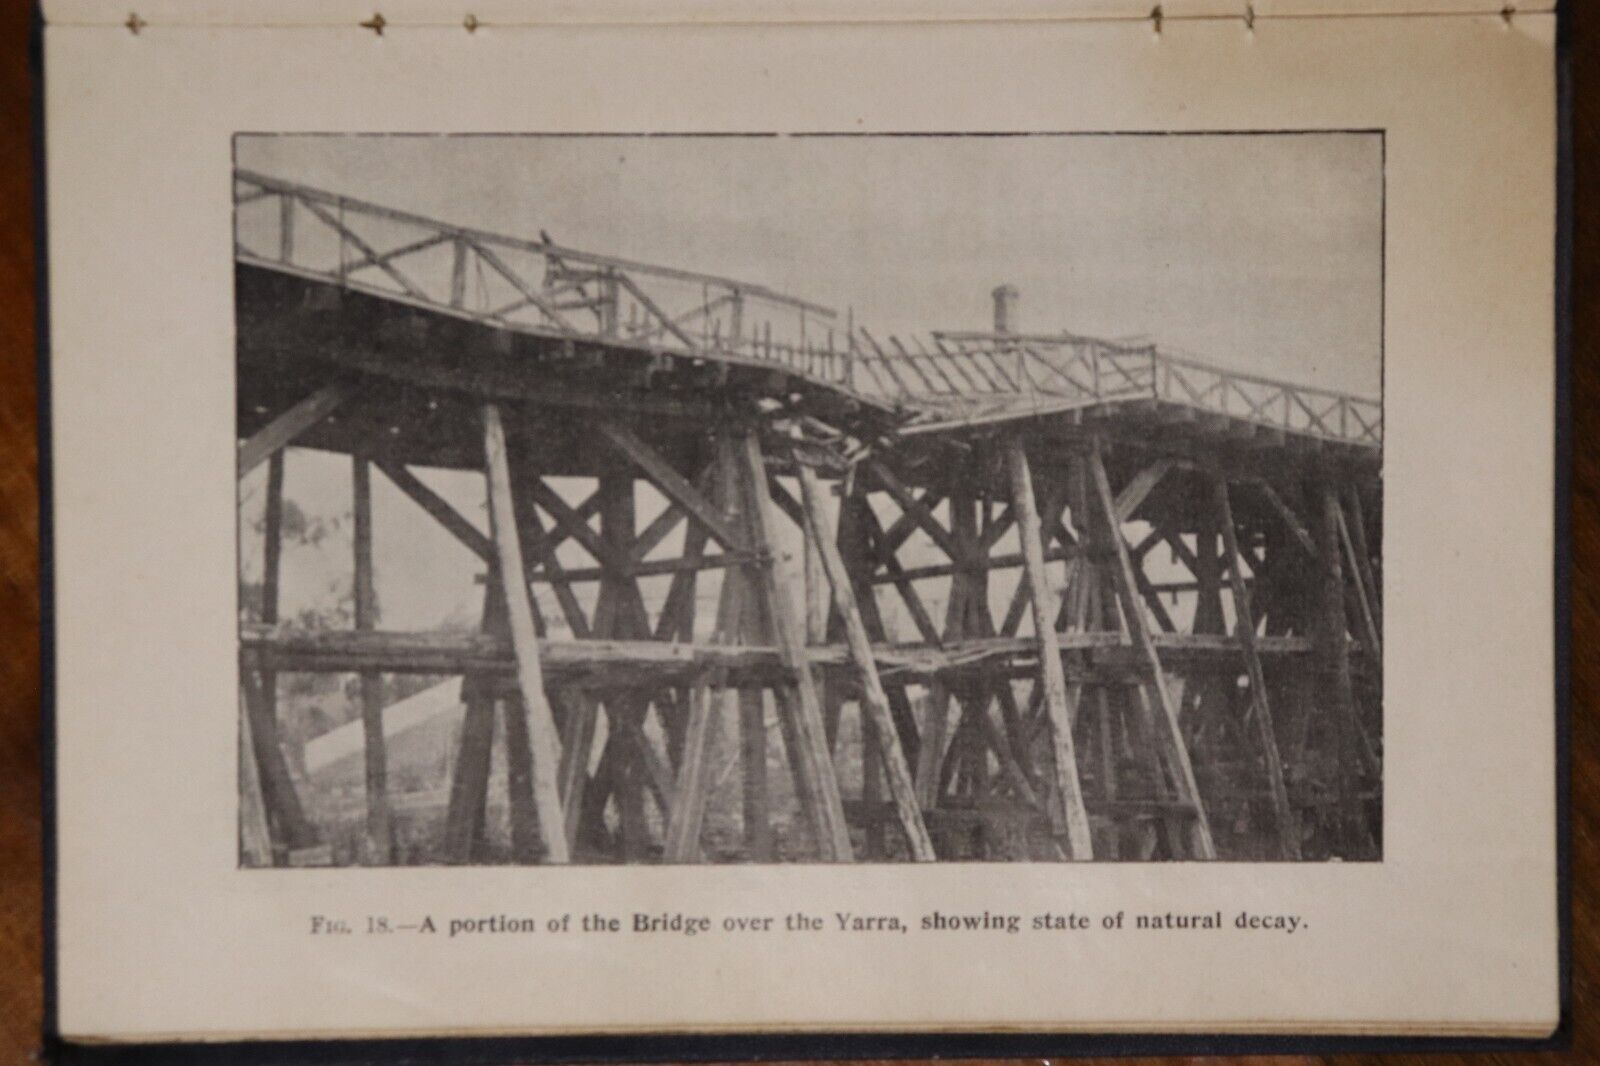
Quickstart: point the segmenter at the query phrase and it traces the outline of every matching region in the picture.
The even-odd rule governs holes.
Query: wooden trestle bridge
[[[481,857],[492,745],[505,744],[511,847],[516,862],[700,861],[717,733],[737,738],[745,861],[777,861],[768,745],[780,743],[816,860],[1376,858],[1381,852],[1381,410],[1375,402],[1225,370],[1144,347],[1010,329],[1014,291],[997,289],[994,331],[880,339],[822,307],[750,284],[465,228],[241,171],[235,174],[239,477],[268,466],[262,620],[241,625],[241,844],[246,863],[288,863],[319,844],[278,739],[277,675],[291,671],[359,674],[365,739],[366,862],[393,859],[380,678],[386,672],[462,675],[464,712],[440,854],[461,863]],[[375,629],[371,489],[374,468],[481,559],[488,574],[480,633],[398,632]],[[277,622],[285,447],[347,453],[353,460],[355,628],[299,631]],[[417,467],[483,471],[491,521],[487,534],[417,478]],[[847,717],[859,714],[859,788],[842,789],[835,740]],[[790,522],[804,534],[807,581],[795,583],[779,560]],[[878,591],[892,588],[917,635],[908,643],[887,630]],[[571,638],[555,639],[529,587],[548,586]],[[669,501],[654,521],[635,520],[637,481]],[[647,611],[641,580],[669,582],[659,612]],[[698,611],[700,582],[718,585],[714,618]],[[593,558],[580,569],[557,557],[570,541]],[[910,561],[901,557],[913,537],[932,546]],[[927,589],[948,589],[939,618]],[[767,738],[769,692],[779,737]]]

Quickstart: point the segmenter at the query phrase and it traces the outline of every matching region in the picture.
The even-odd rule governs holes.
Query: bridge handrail
[[[253,252],[235,231],[238,260],[321,278],[332,277],[341,285],[492,321],[498,325],[702,357],[769,363],[860,397],[901,407],[939,421],[956,408],[986,407],[995,417],[1006,417],[1005,410],[1143,398],[1176,403],[1272,427],[1361,444],[1382,444],[1382,403],[1320,387],[1299,385],[1160,351],[1157,346],[1076,335],[934,331],[931,346],[890,336],[886,345],[851,321],[841,341],[834,336],[832,309],[736,279],[601,254],[451,223],[244,169],[235,169],[235,206],[278,198],[278,257]],[[336,269],[296,262],[295,220],[298,206],[338,237],[339,259]],[[447,295],[429,290],[409,263],[404,272],[395,262],[448,244],[455,251]],[[798,312],[797,336],[773,337],[772,320],[746,322],[742,312],[748,299]],[[350,228],[351,215],[383,220],[414,230],[402,242]],[[681,289],[646,291],[646,278],[701,286],[698,299],[684,309]],[[482,280],[489,272],[519,298],[494,308]],[[478,307],[469,307],[465,283],[469,261],[479,270]],[[379,269],[400,292],[351,275]],[[598,326],[580,330],[566,313],[594,314]],[[824,327],[807,333],[807,315],[816,316]],[[535,322],[511,316],[541,314]],[[347,263],[350,247],[361,257]]]
[[[292,195],[299,199],[339,207],[380,218],[437,231],[478,243],[514,248],[544,257],[643,274],[690,283],[711,285],[737,292],[743,297],[803,310],[831,320],[838,316],[834,309],[778,292],[767,287],[723,276],[671,267],[621,257],[590,252],[544,241],[536,241],[474,227],[448,223],[420,214],[238,168],[233,172],[236,179],[270,194]]]

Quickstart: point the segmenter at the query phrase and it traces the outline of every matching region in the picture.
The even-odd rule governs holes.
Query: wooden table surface
[[[39,1046],[40,998],[41,835],[38,703],[39,680],[36,443],[33,93],[28,53],[31,6],[28,0],[0,0],[0,650],[0,861],[0,1065],[25,1062]],[[1600,728],[1592,712],[1600,687],[1600,656],[1584,653],[1600,636],[1600,358],[1594,350],[1600,334],[1600,205],[1588,192],[1600,190],[1600,95],[1583,96],[1583,88],[1600,81],[1600,3],[1577,2],[1571,55],[1576,86],[1574,128],[1576,178],[1573,377],[1574,426],[1572,515],[1574,552],[1571,855],[1572,860],[1573,1050],[1555,1055],[1415,1056],[1418,1062],[1443,1063],[1455,1058],[1483,1061],[1600,1061],[1600,1036],[1593,1013],[1600,929],[1594,892],[1600,848],[1596,835],[1600,806]],[[1354,1062],[1378,1056],[1339,1056],[1337,1061]]]

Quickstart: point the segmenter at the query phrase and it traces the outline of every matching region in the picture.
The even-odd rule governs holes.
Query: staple
[[[1152,10],[1150,16],[1154,35],[1159,40],[1162,33],[1164,17],[1162,6],[1158,3]]]
[[[148,23],[135,12],[130,12],[124,25],[129,30],[132,35],[137,36]]]
[[[1255,26],[1256,14],[1253,3],[1246,3],[1243,19],[1246,30],[1253,34]]]
[[[469,34],[475,34],[480,25],[479,21],[475,15],[469,12],[466,16],[463,22],[463,26]]]
[[[372,30],[377,37],[382,37],[386,26],[387,22],[380,12],[375,12],[371,19],[358,23],[361,28]]]
[[[1504,29],[1510,29],[1514,18],[1517,12],[1514,3],[1507,2],[1501,9],[1500,15]]]

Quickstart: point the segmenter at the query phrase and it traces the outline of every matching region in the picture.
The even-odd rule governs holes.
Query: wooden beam
[[[1129,482],[1118,495],[1116,501],[1116,515],[1119,523],[1128,521],[1139,507],[1172,467],[1173,463],[1169,460],[1157,460],[1139,471]]]
[[[515,655],[507,639],[463,631],[314,631],[247,625],[241,627],[241,661],[282,671],[351,673],[369,669],[394,673],[445,674],[484,671],[508,675],[515,671]],[[711,670],[725,669],[741,681],[785,679],[789,669],[772,643],[699,643],[592,638],[572,640],[540,640],[543,670],[564,683],[595,689],[634,687],[653,676],[690,679]],[[1021,677],[1036,666],[1038,644],[1030,637],[980,637],[946,640],[942,645],[887,643],[874,635],[873,651],[880,675],[889,678],[930,678],[942,673],[1005,669]],[[1087,663],[1063,659],[1067,669],[1087,679],[1122,683],[1139,674],[1145,661],[1140,652],[1111,631],[1058,632],[1056,639],[1061,652],[1087,653]],[[1227,635],[1156,634],[1152,638],[1162,657],[1187,670],[1236,672],[1243,667],[1237,640]],[[1271,669],[1295,670],[1313,652],[1313,641],[1299,636],[1258,637],[1258,654]],[[835,643],[806,648],[807,660],[813,670],[837,670],[853,664],[847,646]],[[857,600],[870,634],[875,630],[865,596]]]
[[[1062,668],[1046,574],[1040,526],[1029,462],[1020,440],[1009,439],[1004,450],[1011,483],[1012,500],[1025,559],[1024,570],[1029,587],[1040,658],[1040,681],[1051,726],[1054,751],[1054,783],[1064,810],[1070,858],[1083,862],[1093,858],[1092,838],[1080,782],[1065,678]]]
[[[682,507],[704,526],[724,549],[737,552],[745,550],[744,544],[722,514],[686,479],[681,475],[655,450],[623,426],[613,423],[601,423],[600,430],[607,440],[642,470],[653,484],[669,499]]]
[[[403,464],[379,459],[375,464],[397,488],[432,517],[458,540],[481,559],[492,562],[494,556],[493,545],[489,538],[445,500],[414,475]]]
[[[1217,476],[1214,485],[1214,503],[1227,561],[1235,614],[1235,631],[1243,650],[1250,687],[1252,707],[1251,713],[1263,753],[1264,767],[1275,813],[1281,859],[1292,860],[1300,859],[1299,827],[1288,797],[1264,672],[1256,648],[1257,636],[1249,589],[1244,582],[1242,562],[1226,479]]]
[[[240,688],[238,765],[240,799],[239,814],[239,862],[244,867],[263,867],[273,865],[275,858],[265,800],[258,771],[258,760],[248,711],[249,699]]]
[[[488,784],[491,769],[495,714],[495,679],[488,671],[463,674],[461,693],[464,710],[456,761],[452,770],[445,828],[445,857],[447,862],[458,864],[472,862],[484,839]],[[479,628],[484,635],[498,639],[506,639],[505,607],[502,586],[491,559]]]
[[[629,556],[631,562],[640,563],[686,519],[686,512],[676,503],[669,500],[663,511],[642,530],[636,539]]]
[[[932,513],[881,459],[868,459],[868,466],[876,477],[906,514],[917,523],[953,561],[961,557],[961,551],[950,532],[940,525]]]
[[[566,823],[555,774],[561,758],[561,744],[545,694],[538,639],[534,623],[517,529],[505,434],[499,410],[493,403],[483,407],[486,465],[492,534],[499,560],[498,568],[506,601],[509,625],[532,750],[534,795],[547,862],[563,864],[571,858],[566,835],[562,830]]]
[[[290,444],[303,433],[320,422],[348,399],[354,393],[354,386],[347,382],[336,381],[322,387],[277,416],[238,446],[237,476],[242,479],[269,457]]]
[[[801,465],[798,474],[811,542],[817,547],[821,565],[831,590],[834,606],[839,611],[862,690],[862,710],[872,724],[878,741],[878,751],[894,806],[913,858],[918,861],[934,861],[937,857],[922,818],[912,774],[898,736],[887,695],[877,671],[873,653],[848,572],[836,543],[828,534],[822,490],[814,471]],[[863,760],[872,756],[864,752]]]
[[[591,627],[582,607],[571,587],[576,575],[566,571],[558,557],[553,539],[546,535],[537,510],[530,499],[531,493],[519,491],[515,499],[520,539],[532,551],[542,555],[543,572],[535,578],[549,583],[556,597],[558,605],[572,635],[581,640],[591,635]],[[518,470],[518,481],[523,484],[542,480],[536,471]]]
[[[717,735],[717,701],[727,699],[724,675],[709,671],[698,676],[690,695],[684,745],[678,768],[673,811],[667,821],[663,846],[663,861],[670,863],[690,863],[698,860],[705,808],[712,786],[710,762]],[[744,574],[730,570],[722,582],[712,642],[721,645],[735,639],[741,628],[746,598]],[[717,499],[725,504],[737,498],[738,480],[731,463],[722,457],[728,445],[718,441]],[[698,530],[707,537],[703,527],[690,527],[691,537]]]
[[[804,531],[806,524],[802,506],[786,488],[780,483],[775,475],[769,473],[767,480],[769,494],[776,507],[792,521],[797,529]]]
[[[282,550],[282,522],[284,497],[285,458],[282,450],[272,453],[269,463],[263,521],[263,567],[261,609],[261,619],[264,624],[276,624],[279,616],[279,596]],[[269,693],[275,704],[275,692]]]
[[[1352,585],[1354,590],[1363,627],[1363,635],[1369,652],[1375,660],[1381,662],[1382,653],[1381,642],[1372,605],[1368,598],[1367,584],[1362,573],[1362,562],[1352,541],[1349,527],[1341,507],[1337,514],[1339,535],[1352,571]]]
[[[277,678],[270,666],[255,671],[250,664],[241,663],[242,681],[242,690],[248,698],[244,710],[251,718],[252,750],[256,759],[255,769],[268,820],[269,838],[279,854],[317,844],[318,833],[306,816],[281,746],[277,707]],[[273,454],[269,463],[263,526],[263,567],[260,608],[262,623],[271,626],[278,621],[282,542],[284,458],[282,451]]]
[[[1215,847],[1179,721],[1178,710],[1166,685],[1160,657],[1146,622],[1127,544],[1115,519],[1115,503],[1105,466],[1099,438],[1092,438],[1089,466],[1100,514],[1115,550],[1113,574],[1115,589],[1130,634],[1149,671],[1148,687],[1158,703],[1162,720],[1156,723],[1157,738],[1180,792],[1180,799],[1193,804],[1195,809],[1192,842],[1194,857],[1209,860],[1216,859]]]
[[[887,584],[953,575],[963,569],[963,564],[947,562],[914,567],[898,567],[891,572],[874,576],[873,581],[877,584]],[[985,568],[990,571],[1017,568],[1023,565],[1024,555],[1020,552],[988,557],[984,561]],[[1053,546],[1046,549],[1044,556],[1046,563],[1074,559],[1080,554],[1080,549],[1074,545],[1066,547]]]
[[[512,285],[527,302],[535,307],[566,335],[575,336],[578,332],[543,295],[529,285],[495,252],[486,244],[470,239],[468,243],[482,261],[486,263]]]
[[[1373,566],[1373,557],[1370,552],[1360,488],[1354,481],[1347,486],[1348,507],[1351,533],[1356,554],[1359,576],[1366,588],[1369,602],[1372,606],[1374,622],[1380,637],[1383,631],[1382,598]]]
[[[657,641],[673,639],[692,643],[694,639],[695,594],[699,567],[687,567],[674,574],[661,609],[654,635]],[[710,535],[703,526],[691,523],[685,532],[684,559],[700,563]]]
[[[798,747],[791,753],[801,773],[796,785],[812,809],[819,851],[824,861],[849,862],[853,853],[835,771],[827,743],[819,695],[808,662],[801,620],[793,606],[788,588],[771,553],[775,548],[771,501],[758,435],[746,430],[737,446],[743,506],[750,544],[759,552],[757,590],[782,658],[796,676],[790,723]]]
[[[652,299],[644,291],[634,280],[625,274],[618,274],[617,279],[621,284],[638,302],[647,312],[655,318],[662,329],[671,334],[692,351],[698,351],[701,347],[687,332]]]
[[[805,537],[803,576],[805,595],[805,623],[807,645],[827,643],[831,610],[830,583],[822,553],[821,542],[808,524],[802,527]]]
[[[887,633],[874,590],[868,576],[871,567],[868,533],[861,516],[862,511],[870,512],[870,506],[862,495],[854,493],[841,500],[839,515],[837,543],[855,587],[858,607],[870,638],[881,643],[887,641]],[[917,725],[904,682],[886,682],[886,688],[902,748],[910,762],[915,763],[920,744]]]
[[[381,673],[369,669],[360,674],[361,711],[364,737],[366,800],[366,860],[369,864],[388,865],[393,862],[393,833],[387,785],[387,766],[383,720],[383,697]],[[376,623],[376,599],[374,578],[370,464],[364,457],[352,457],[354,509],[354,622],[356,630],[372,630]]]
[[[891,553],[897,551],[918,528],[918,520],[912,512],[903,510],[901,515],[890,525],[882,536],[880,550]],[[930,487],[916,498],[919,504],[918,513],[932,511],[944,498],[944,493]]]
[[[549,512],[560,538],[547,546],[550,551],[565,538],[576,539],[595,560],[606,566],[617,567],[626,567],[626,560],[614,559],[600,537],[587,522],[586,509],[575,509],[541,478],[530,480],[528,486],[537,504]]]
[[[771,862],[776,854],[770,808],[770,792],[767,769],[768,742],[765,713],[764,691],[755,685],[738,688],[738,732],[740,753],[742,813],[743,827],[747,861]]]
[[[1257,485],[1263,495],[1302,548],[1308,557],[1315,559],[1317,555],[1317,548],[1310,534],[1298,516],[1271,484],[1265,481],[1258,481]]]
[[[648,855],[650,831],[645,809],[646,788],[655,793],[663,814],[670,818],[671,786],[652,788],[651,764],[660,760],[642,729],[652,703],[642,689],[615,689],[605,697],[608,725],[626,741],[618,750],[619,766],[610,783],[618,803],[623,839],[623,858],[630,863],[642,861]],[[603,461],[598,483],[601,534],[609,559],[629,559],[636,531],[635,498],[635,470],[624,461]],[[604,576],[602,588],[608,591],[614,607],[609,636],[647,640],[652,636],[638,584],[632,576],[612,569]]]
[[[1376,755],[1369,746],[1357,715],[1346,635],[1346,616],[1344,598],[1344,580],[1339,533],[1339,504],[1336,487],[1329,481],[1320,485],[1322,520],[1319,524],[1319,553],[1322,565],[1319,640],[1326,687],[1330,689],[1334,707],[1335,728],[1339,738],[1344,772],[1339,774],[1338,789],[1343,816],[1345,847],[1354,849],[1363,846],[1366,830],[1356,795],[1355,780],[1362,772],[1376,777],[1378,770]]]

